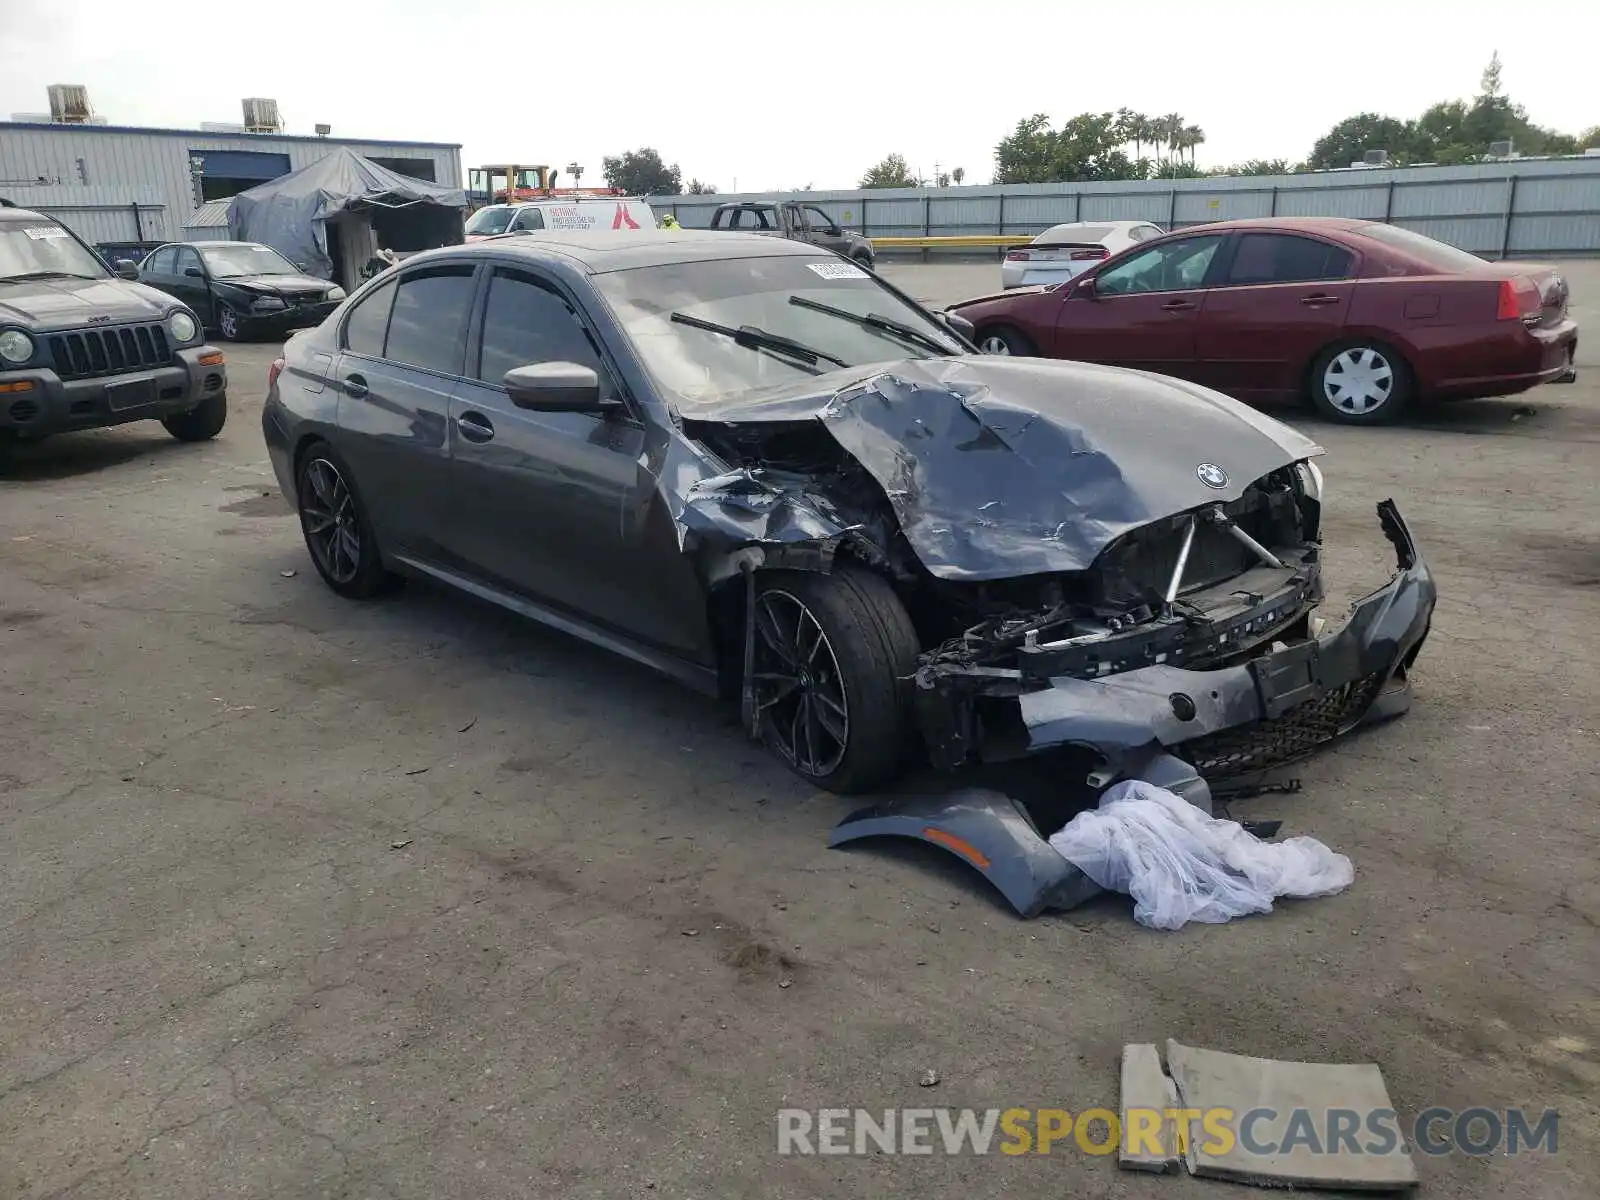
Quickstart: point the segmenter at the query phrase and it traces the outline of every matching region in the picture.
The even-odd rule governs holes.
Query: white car
[[[1007,251],[1002,264],[1002,287],[1007,289],[1024,286],[1065,282],[1098,262],[1135,244],[1162,235],[1165,231],[1153,223],[1141,221],[1109,221],[1105,222],[1072,222],[1054,226],[1037,236],[1025,247]]]
[[[582,232],[594,230],[656,230],[657,219],[649,204],[636,197],[559,197],[488,205],[474,212],[465,225],[465,242],[507,233],[562,232]]]

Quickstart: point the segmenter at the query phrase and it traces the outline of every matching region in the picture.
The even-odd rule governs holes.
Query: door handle
[[[1188,311],[1196,308],[1195,303],[1185,300],[1174,300],[1161,305],[1162,310],[1170,312]]]
[[[345,378],[342,385],[345,394],[353,398],[359,399],[364,398],[370,393],[366,382],[360,374],[353,374]]]
[[[1339,303],[1339,297],[1326,294],[1315,294],[1301,298],[1300,304],[1315,307]]]
[[[456,426],[462,437],[469,441],[481,444],[492,440],[495,434],[494,428],[487,418],[477,412],[469,412],[455,418]]]

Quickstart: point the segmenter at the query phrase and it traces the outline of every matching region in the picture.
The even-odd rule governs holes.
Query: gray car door
[[[683,606],[666,600],[665,591],[680,584],[647,567],[646,543],[653,535],[677,546],[670,523],[654,527],[656,482],[644,459],[648,430],[627,405],[610,414],[535,412],[516,407],[501,383],[507,370],[532,363],[570,361],[593,367],[602,379],[602,393],[621,397],[614,376],[573,304],[553,281],[532,269],[504,264],[494,266],[483,301],[477,360],[452,403],[452,537],[473,570],[485,580],[633,638],[681,653],[690,652],[691,632],[683,628]]]
[[[468,319],[476,285],[476,264],[449,261],[403,270],[362,297],[347,314],[340,332],[340,354],[328,381],[342,393],[338,403],[339,448],[348,462],[381,546],[390,553],[448,562],[450,553],[444,531],[447,510],[450,400],[463,372]]]
[[[214,326],[216,319],[202,262],[196,250],[189,246],[174,247],[173,273],[170,279],[170,286],[165,288],[184,302],[209,326]],[[198,272],[198,276],[189,274],[190,270]]]
[[[829,215],[815,205],[806,205],[801,207],[800,211],[810,231],[807,240],[840,254],[848,256],[850,246],[842,229]]]

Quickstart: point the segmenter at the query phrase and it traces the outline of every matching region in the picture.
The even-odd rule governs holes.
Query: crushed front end
[[[1265,476],[1233,503],[1210,506],[1139,528],[1108,546],[1079,586],[1089,605],[1010,615],[978,625],[924,655],[915,682],[915,706],[932,756],[944,767],[1074,746],[1092,754],[1094,782],[1144,775],[1153,763],[1181,760],[1194,776],[1176,789],[1209,809],[1208,782],[1282,766],[1366,721],[1398,715],[1410,701],[1406,675],[1428,632],[1437,593],[1431,575],[1393,501],[1378,504],[1378,519],[1397,556],[1392,580],[1357,603],[1339,626],[1322,628],[1314,610],[1323,596],[1318,532],[1320,501],[1307,464]]]

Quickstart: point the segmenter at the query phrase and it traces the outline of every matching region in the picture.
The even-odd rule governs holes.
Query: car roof
[[[526,256],[531,259],[558,257],[574,262],[587,273],[596,274],[641,267],[734,258],[822,256],[834,260],[838,256],[810,244],[753,233],[692,230],[617,231],[603,230],[549,234],[545,231],[489,237],[470,244],[427,251],[405,260],[406,267],[448,254],[473,256],[504,255]]]
[[[1228,232],[1234,230],[1254,228],[1292,232],[1322,233],[1357,232],[1373,222],[1352,218],[1280,216],[1236,219],[1182,227],[1171,232],[1189,234],[1200,232]]]

